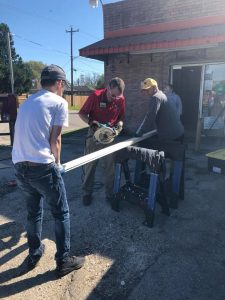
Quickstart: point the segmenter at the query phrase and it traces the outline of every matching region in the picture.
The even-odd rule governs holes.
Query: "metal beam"
[[[90,162],[105,156],[137,143],[141,141],[151,137],[156,134],[156,130],[154,130],[147,133],[140,137],[134,137],[129,139],[110,146],[105,148],[86,155],[76,159],[63,164],[62,167],[63,165],[64,172],[67,172],[86,164]]]

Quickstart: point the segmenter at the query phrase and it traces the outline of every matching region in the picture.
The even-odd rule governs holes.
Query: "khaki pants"
[[[113,192],[114,177],[115,163],[115,154],[113,153],[101,158],[101,160],[104,166],[104,172],[101,176],[105,178],[105,191],[106,197],[108,197],[112,196]],[[93,190],[95,175],[96,168],[98,163],[98,160],[94,160],[84,166],[85,175],[84,176],[83,189],[85,194],[92,194]],[[89,154],[107,147],[113,144],[113,143],[105,145],[103,144],[96,143],[93,139],[93,131],[89,128],[88,135],[86,141],[86,146],[85,150],[86,154]]]

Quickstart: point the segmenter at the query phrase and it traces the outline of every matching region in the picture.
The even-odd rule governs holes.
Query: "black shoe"
[[[38,264],[41,258],[45,251],[45,246],[46,245],[42,244],[42,254],[41,256],[39,255],[30,256],[30,254],[27,259],[27,266],[28,270],[31,270],[35,268]]]
[[[87,206],[91,205],[93,199],[91,194],[87,194],[83,196],[83,203],[86,207]]]
[[[86,258],[82,257],[71,256],[67,258],[65,262],[60,263],[57,265],[56,272],[57,276],[62,277],[71,272],[75,270],[77,270],[81,268],[84,264],[85,259]]]

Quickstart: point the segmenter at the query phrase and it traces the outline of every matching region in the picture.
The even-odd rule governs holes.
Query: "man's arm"
[[[150,100],[149,109],[144,118],[141,124],[138,128],[136,132],[136,135],[140,136],[147,131],[151,131],[151,130],[155,129],[155,121],[157,113],[160,107],[160,104],[158,99],[154,97],[153,96]]]
[[[88,114],[80,113],[79,111],[79,116],[82,120],[83,121],[88,124],[89,120],[89,118]]]
[[[181,99],[179,95],[177,95],[178,97],[177,96],[178,102],[178,111],[180,117],[182,114],[182,103]]]
[[[118,117],[116,123],[113,128],[115,132],[115,135],[119,135],[122,130],[123,130],[123,126],[125,117],[125,99],[123,96],[121,103],[121,105]]]
[[[88,124],[89,124],[89,117],[90,113],[93,109],[95,96],[93,95],[95,94],[91,94],[87,99],[86,101],[80,110],[78,114],[79,114],[79,116],[82,120],[83,121]]]
[[[51,151],[55,159],[56,164],[60,164],[61,145],[61,136],[62,126],[53,125],[50,136],[50,145]]]
[[[93,131],[97,130],[98,127],[100,127],[99,122],[90,118],[90,114],[93,109],[94,105],[95,97],[93,93],[92,95],[90,95],[86,101],[83,106],[80,110],[78,114],[79,114],[79,117],[93,129]]]

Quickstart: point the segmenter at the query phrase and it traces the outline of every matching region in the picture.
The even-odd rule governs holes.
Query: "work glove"
[[[94,131],[92,132],[94,132],[99,128],[101,127],[99,122],[95,120],[91,121],[89,123],[90,128]]]
[[[112,128],[114,132],[115,137],[116,136],[118,136],[123,129],[123,123],[124,122],[120,121]]]
[[[116,127],[111,128],[113,129],[113,134],[115,137],[119,135],[119,132],[116,128]]]
[[[143,135],[143,131],[139,130],[141,131],[135,133],[134,137],[142,137]]]
[[[59,169],[61,175],[63,175],[65,172],[63,165],[60,163],[58,163],[56,164],[58,169]]]

